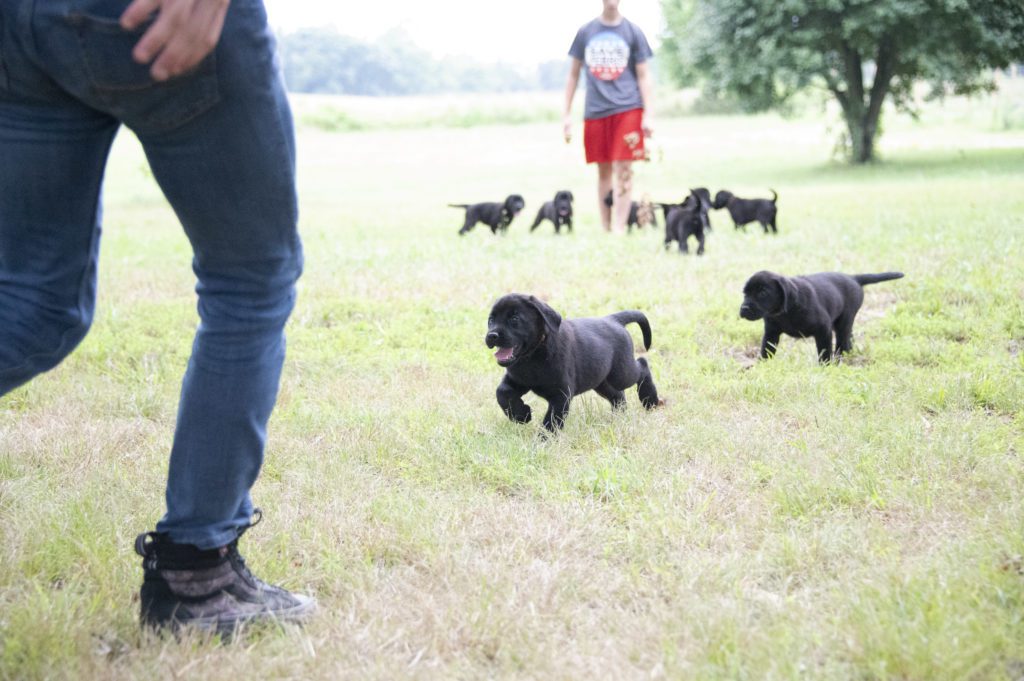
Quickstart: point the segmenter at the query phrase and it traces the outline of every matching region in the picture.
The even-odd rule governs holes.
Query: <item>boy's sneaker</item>
[[[150,532],[138,535],[135,546],[136,552],[143,557],[144,581],[140,591],[142,624],[154,627],[177,629],[184,626],[230,635],[239,625],[261,621],[296,622],[307,618],[316,610],[316,601],[311,597],[291,593],[281,588],[264,583],[251,573],[237,549],[237,540],[217,549],[201,550],[192,545],[171,543],[162,533]]]

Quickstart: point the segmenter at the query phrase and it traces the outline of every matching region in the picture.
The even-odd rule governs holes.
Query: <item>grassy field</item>
[[[681,199],[690,185],[764,196],[779,191],[779,236],[734,232],[725,213],[716,213],[704,258],[662,251],[660,232],[608,237],[598,227],[591,169],[583,166],[580,147],[561,143],[557,124],[329,132],[312,125],[300,128],[300,180],[307,269],[289,332],[289,356],[256,499],[266,517],[242,548],[260,576],[318,596],[321,612],[305,629],[257,634],[234,646],[198,638],[162,639],[140,633],[136,622],[141,571],[131,540],[158,520],[179,384],[196,320],[189,251],[131,136],[119,138],[109,169],[97,320],[89,338],[63,365],[0,401],[0,678],[423,678],[1020,679],[1024,668],[1024,129],[1006,128],[976,103],[926,110],[920,122],[887,118],[880,165],[852,168],[828,161],[831,140],[820,120],[763,116],[664,119],[656,131],[661,160],[637,169],[638,190],[660,200]],[[667,408],[646,414],[630,390],[628,410],[615,414],[594,394],[575,399],[563,434],[543,439],[539,425],[514,426],[500,412],[493,395],[502,373],[482,341],[492,300],[508,291],[533,292],[569,318],[639,308],[652,320],[654,343],[648,357]],[[817,367],[812,342],[785,338],[774,361],[755,362],[761,327],[738,317],[743,282],[759,268],[785,273],[905,271],[906,279],[870,287],[855,327],[855,351],[841,366]],[[445,203],[502,199],[510,191],[524,194],[528,208],[502,239],[482,227],[459,239],[460,214]],[[539,204],[564,186],[577,196],[577,230],[569,237],[526,230]]]

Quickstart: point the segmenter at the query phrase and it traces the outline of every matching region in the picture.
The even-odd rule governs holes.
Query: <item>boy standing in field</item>
[[[619,0],[603,0],[602,14],[579,29],[569,51],[572,61],[565,93],[564,134],[567,144],[572,138],[571,106],[583,64],[587,65],[584,122],[584,143],[587,163],[596,163],[598,167],[598,205],[604,230],[625,233],[631,203],[632,185],[632,162],[645,159],[644,136],[653,135],[649,112],[653,101],[651,80],[647,63],[653,53],[643,32],[619,12]],[[604,199],[612,190],[612,204],[610,208],[604,203]]]

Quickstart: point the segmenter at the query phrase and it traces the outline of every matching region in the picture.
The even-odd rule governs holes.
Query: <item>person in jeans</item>
[[[142,622],[157,626],[191,625],[223,632],[251,619],[302,619],[314,610],[315,601],[263,583],[249,572],[237,549],[238,538],[250,525],[255,512],[249,494],[262,466],[267,422],[275,403],[285,349],[283,328],[292,309],[303,260],[297,225],[294,131],[262,0],[125,0],[0,0],[0,396],[55,366],[83,340],[93,318],[102,215],[101,196],[104,169],[114,136],[123,123],[139,138],[157,182],[179,218],[192,247],[200,321],[182,385],[166,488],[166,512],[154,531],[140,535],[135,546],[143,557]]]
[[[653,134],[650,115],[653,99],[653,88],[647,62],[653,54],[643,31],[619,13],[619,0],[603,0],[602,14],[580,28],[569,50],[571,64],[566,87],[563,124],[565,141],[570,143],[572,135],[571,107],[583,65],[587,66],[584,123],[584,144],[587,163],[596,163],[598,167],[598,208],[604,230],[625,234],[632,201],[632,162],[645,159],[644,136]],[[613,199],[610,206],[604,201],[610,192]]]

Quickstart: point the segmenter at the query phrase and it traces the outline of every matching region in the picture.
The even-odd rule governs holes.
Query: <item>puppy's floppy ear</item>
[[[571,204],[574,200],[574,197],[571,191],[567,191],[568,198]]]
[[[791,308],[796,302],[796,298],[798,294],[797,288],[795,284],[790,278],[779,275],[776,275],[775,282],[779,288],[782,302],[782,312],[789,312]]]
[[[531,295],[526,302],[536,310],[540,314],[549,335],[556,333],[558,330],[562,321],[562,317],[552,308],[542,301]]]

